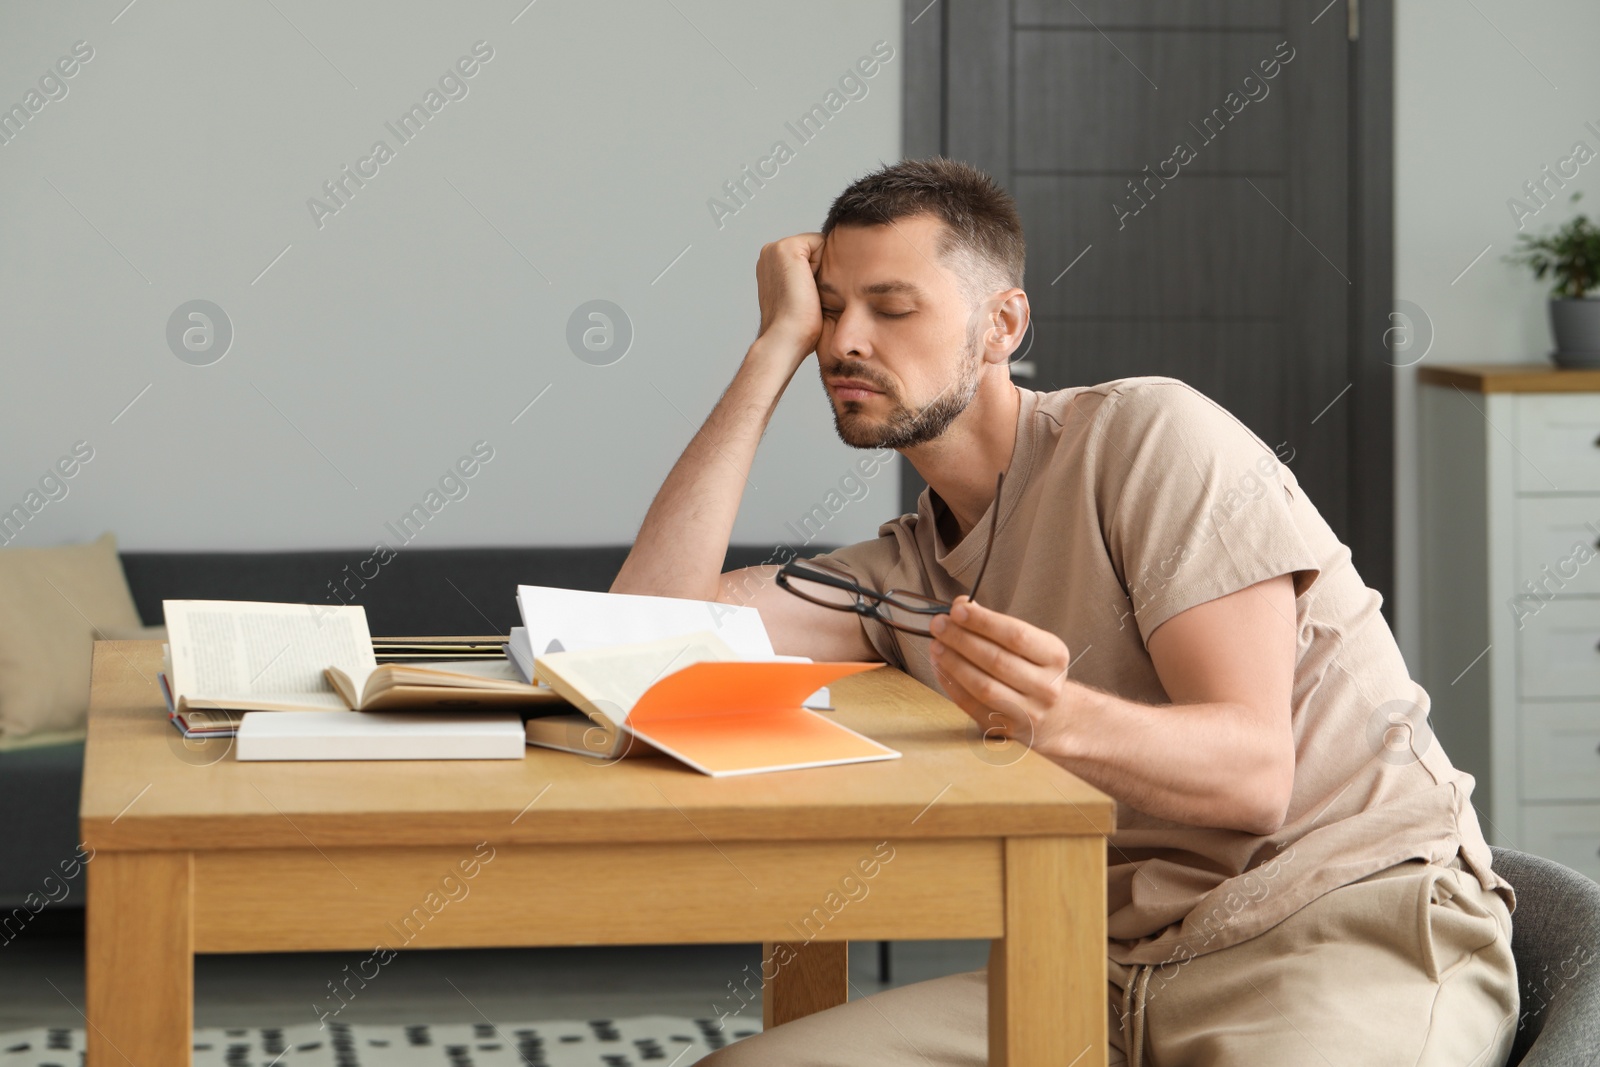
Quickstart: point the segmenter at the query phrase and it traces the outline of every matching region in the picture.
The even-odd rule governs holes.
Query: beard
[[[982,362],[976,331],[969,330],[965,352],[956,379],[931,401],[914,410],[905,403],[891,384],[863,365],[848,363],[836,364],[827,374],[861,379],[881,391],[891,408],[882,423],[871,423],[865,413],[865,402],[847,399],[834,406],[835,427],[840,439],[849,446],[859,449],[907,449],[939,438],[974,399],[979,384]]]

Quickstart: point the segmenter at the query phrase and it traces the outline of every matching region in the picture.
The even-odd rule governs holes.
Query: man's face
[[[822,310],[822,328],[816,351],[822,380],[833,405],[837,431],[844,442],[856,448],[907,448],[939,437],[974,398],[983,364],[976,320],[954,273],[934,251],[944,224],[932,215],[920,215],[885,225],[835,227],[824,243],[817,278]]]

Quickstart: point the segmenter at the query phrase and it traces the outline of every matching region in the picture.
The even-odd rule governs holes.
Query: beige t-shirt
[[[1169,704],[1144,642],[1162,622],[1189,608],[1285,573],[1294,576],[1298,637],[1291,712],[1297,764],[1288,821],[1272,835],[1180,824],[1116,803],[1116,831],[1108,840],[1108,955],[1123,965],[1172,963],[1254,937],[1334,888],[1415,857],[1444,865],[1460,852],[1468,870],[1515,909],[1514,891],[1496,874],[1470,798],[1474,777],[1453,767],[1425,723],[1430,697],[1410,676],[1379,608],[1382,596],[1362,583],[1344,546],[1270,447],[1225,409],[1177,379],[1138,377],[1047,393],[1022,389],[1018,428],[980,602],[1061,636],[1072,656],[1069,677],[1133,701]],[[981,559],[994,508],[953,549],[942,542],[935,520],[944,503],[925,489],[916,512],[881,525],[879,537],[820,556],[876,589],[901,588],[947,599],[966,592]],[[926,654],[928,642],[863,619],[867,637],[885,660],[939,690]]]

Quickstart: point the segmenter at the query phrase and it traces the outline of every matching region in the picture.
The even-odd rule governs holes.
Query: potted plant
[[[1600,227],[1581,213],[1553,233],[1537,237],[1522,233],[1517,251],[1505,257],[1507,261],[1531,266],[1537,279],[1556,278],[1549,303],[1551,325],[1556,347],[1551,356],[1558,365],[1566,367],[1600,367],[1600,299],[1587,295],[1600,284]],[[1571,199],[1576,202],[1582,194],[1577,191]]]

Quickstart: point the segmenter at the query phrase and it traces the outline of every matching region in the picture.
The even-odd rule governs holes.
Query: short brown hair
[[[1025,260],[1024,235],[1013,197],[988,175],[967,163],[938,156],[925,159],[905,159],[856,180],[835,199],[820,232],[826,237],[837,225],[881,225],[916,215],[932,214],[946,226],[936,249],[941,258],[953,261],[967,288],[970,302],[999,289],[1022,286]]]

